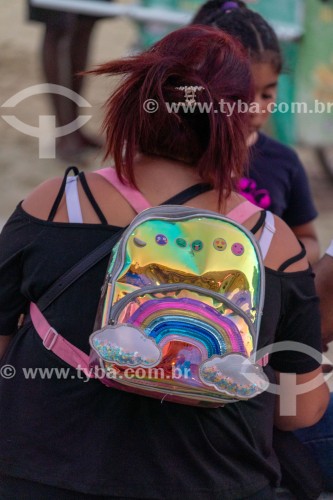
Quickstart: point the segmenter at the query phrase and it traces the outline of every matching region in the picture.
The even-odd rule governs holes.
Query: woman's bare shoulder
[[[87,172],[85,175],[86,180],[93,197],[107,220],[109,224],[124,226],[130,222],[135,214],[125,198],[107,181],[102,176],[92,172]],[[42,183],[33,191],[27,197],[22,204],[22,208],[29,214],[35,217],[43,220],[47,220],[62,185],[63,178],[53,178]],[[84,191],[81,182],[78,182],[78,193],[81,211],[85,223],[99,223],[100,221]],[[59,202],[56,213],[53,219],[54,222],[68,222],[68,215],[66,203],[66,198],[63,196]]]
[[[301,253],[302,248],[294,233],[284,221],[274,214],[275,228],[276,229],[271,246],[265,261],[266,266],[273,269],[277,269],[289,259],[297,256]],[[305,256],[290,265],[286,268],[285,272],[296,272],[305,270],[309,268],[308,260]]]
[[[47,180],[42,183],[35,188],[24,200],[22,204],[22,208],[28,213],[33,216],[42,219],[47,219],[51,210],[55,200],[59,192],[63,180],[64,179],[60,177]]]

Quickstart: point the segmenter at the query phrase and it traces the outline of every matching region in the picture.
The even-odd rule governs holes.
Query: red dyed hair
[[[220,100],[231,103],[238,101],[250,103],[253,97],[251,73],[247,55],[239,42],[230,36],[214,28],[203,26],[189,26],[170,33],[151,48],[141,54],[107,63],[90,72],[94,74],[123,75],[123,79],[115,92],[106,103],[106,114],[103,127],[106,133],[106,158],[112,155],[118,176],[129,181],[135,187],[133,164],[135,154],[139,151],[188,162],[196,168],[203,181],[211,183],[219,192],[221,200],[223,189],[228,195],[233,187],[233,182],[241,176],[247,160],[248,115],[235,111],[230,117],[220,112]],[[180,86],[195,86],[205,88],[195,94],[197,102],[211,103],[212,109],[203,113],[196,107],[194,113],[185,113],[181,106],[177,112],[169,112],[165,103],[184,102],[184,91],[178,90]],[[154,99],[160,107],[154,114],[146,112],[143,105],[147,99]]]

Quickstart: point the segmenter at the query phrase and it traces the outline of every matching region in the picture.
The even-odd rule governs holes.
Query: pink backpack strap
[[[259,207],[248,201],[244,201],[237,206],[229,212],[226,216],[231,219],[239,223],[240,224],[242,224],[253,215],[263,210]]]
[[[258,364],[260,366],[265,367],[269,362],[269,354],[265,354],[261,359],[257,360],[256,364]]]
[[[139,213],[144,210],[151,207],[151,205],[138,190],[122,183],[118,177],[116,172],[114,168],[109,167],[95,171],[96,174],[100,175],[106,179],[116,190],[120,192],[127,201],[136,212]]]
[[[261,247],[262,258],[265,259],[268,253],[273,238],[276,231],[274,217],[270,211],[266,211],[266,217],[262,233],[258,241],[259,246]],[[248,201],[245,201],[241,203],[227,214],[225,215],[229,218],[241,224],[243,223],[253,215],[257,213],[263,209],[255,205]]]
[[[87,377],[94,378],[89,368],[89,356],[71,344],[54,329],[50,325],[35,303],[30,303],[30,314],[32,322],[36,330],[43,342],[43,344],[46,349],[51,351],[61,359],[73,367],[84,372]]]

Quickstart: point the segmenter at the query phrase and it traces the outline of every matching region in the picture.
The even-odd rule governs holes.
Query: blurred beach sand
[[[25,0],[4,0],[0,7],[0,65],[1,69],[0,90],[0,106],[18,92],[37,84],[44,83],[40,62],[40,51],[44,28],[42,23],[28,22],[27,17]],[[48,178],[62,175],[69,163],[56,159],[39,159],[38,139],[17,131],[0,117],[0,220],[7,218],[20,200],[38,184]],[[89,67],[108,60],[125,55],[136,40],[135,26],[128,19],[100,19],[96,24],[92,39],[89,63]],[[84,129],[98,135],[101,124],[103,103],[110,92],[111,82],[106,78],[86,77],[83,95],[93,107],[83,108],[81,112],[93,116]],[[44,94],[25,98],[14,108],[0,107],[0,116],[13,115],[26,124],[37,127],[40,115],[53,115],[48,94]],[[78,163],[78,168],[93,169],[101,165],[102,154],[94,152],[85,158],[83,163]]]

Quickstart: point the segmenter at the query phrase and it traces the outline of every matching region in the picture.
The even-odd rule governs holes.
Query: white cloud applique
[[[124,325],[108,326],[92,334],[90,338],[90,343],[92,347],[103,360],[109,362],[122,366],[133,367],[149,367],[156,366],[159,362],[161,358],[161,352],[154,340],[149,338],[139,330],[131,325],[122,324]]]
[[[249,359],[240,354],[231,354],[224,356],[214,356],[200,366],[199,374],[201,381],[205,384],[213,387],[219,392],[238,399],[249,399],[259,394],[267,389],[269,384],[268,380],[261,367],[252,363]]]

